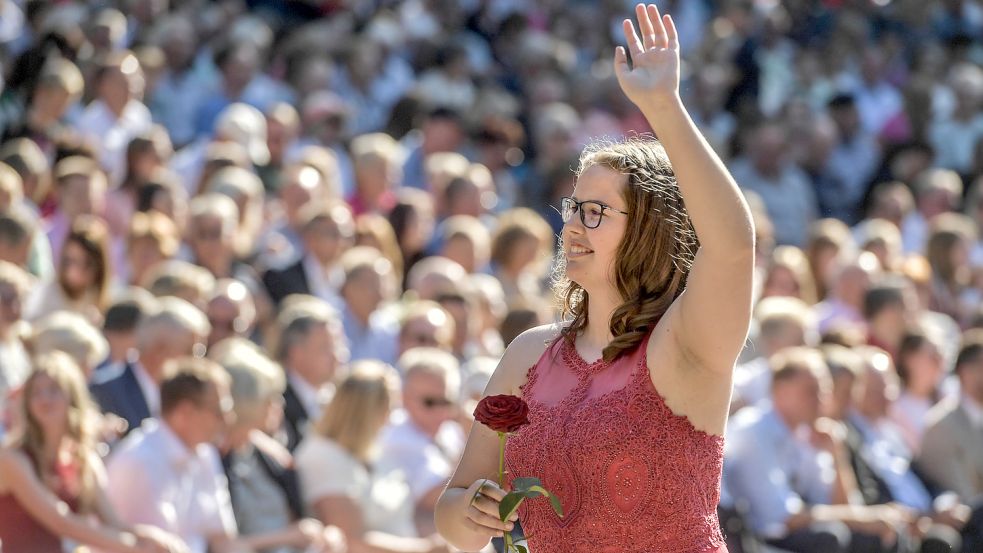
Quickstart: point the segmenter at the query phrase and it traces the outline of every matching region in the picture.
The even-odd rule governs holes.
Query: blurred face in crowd
[[[450,330],[451,320],[444,310],[432,309],[423,314],[409,318],[402,327],[399,338],[400,346],[400,354],[415,347],[436,347],[451,352],[452,346],[452,334]]]
[[[82,246],[73,241],[68,241],[63,248],[60,263],[60,282],[63,289],[70,298],[77,299],[96,284],[96,262]]]
[[[187,330],[164,329],[158,330],[158,334],[147,344],[140,349],[140,362],[152,377],[159,380],[163,374],[164,365],[169,361],[185,357],[200,357],[205,351],[205,337],[197,335]]]
[[[960,370],[959,377],[961,389],[971,398],[978,403],[983,404],[983,354],[977,356],[974,360],[964,363]]]
[[[5,240],[0,240],[0,261],[6,261],[25,269],[29,258],[31,243],[30,239],[23,239],[20,243],[12,244],[8,244]]]
[[[370,315],[385,301],[392,299],[395,287],[391,277],[391,264],[385,259],[380,257],[373,266],[364,267],[352,273],[342,289],[342,294],[345,302],[355,315],[362,320],[367,321]]]
[[[143,282],[144,278],[154,266],[167,259],[154,239],[147,237],[141,237],[130,242],[127,252],[127,258],[130,269],[130,276],[131,282],[138,285]]]
[[[300,215],[303,207],[320,198],[323,192],[323,182],[320,175],[315,169],[305,166],[291,166],[284,169],[280,191],[280,197],[287,221],[296,228],[301,224]]]
[[[250,47],[242,46],[235,51],[221,68],[222,75],[227,88],[232,91],[242,91],[250,82],[258,69],[259,63],[259,54],[254,48]]]
[[[930,340],[923,340],[920,346],[915,350],[907,354],[904,359],[904,364],[908,372],[907,379],[909,388],[918,391],[933,391],[937,389],[945,374],[944,359],[936,345]]]
[[[459,355],[463,354],[465,345],[470,337],[471,331],[473,326],[471,322],[472,314],[467,301],[461,298],[449,298],[441,301],[440,304],[451,316],[455,323],[454,327],[455,331],[452,346],[454,353]]]
[[[250,329],[252,322],[245,318],[240,303],[227,295],[221,295],[211,299],[206,308],[206,315],[211,326],[211,332],[208,338],[208,347],[210,348],[214,345],[229,337],[246,335]]]
[[[33,96],[32,107],[36,112],[52,120],[57,120],[62,118],[74,102],[75,98],[66,90],[60,86],[51,85],[47,86],[39,86]]]
[[[233,245],[234,237],[230,225],[226,226],[220,216],[207,214],[192,218],[188,238],[196,260],[200,263],[207,265],[223,263],[228,265],[230,259],[233,255]]]
[[[754,134],[754,138],[750,146],[752,162],[758,172],[767,177],[774,177],[780,174],[785,162],[786,148],[788,137],[786,132],[779,125],[765,125],[757,130]]]
[[[772,395],[775,408],[792,428],[805,424],[812,424],[822,413],[832,387],[828,376],[819,377],[811,371],[801,371],[781,382],[776,382],[773,389]]]
[[[68,395],[51,376],[44,374],[39,374],[31,382],[28,395],[25,399],[29,416],[41,426],[46,433],[54,434],[64,429],[67,424],[70,404],[70,399]]]
[[[354,238],[354,224],[350,212],[344,209],[340,208],[333,210],[331,218],[323,218],[314,224],[305,232],[304,239],[308,252],[313,255],[315,259],[323,265],[327,266],[334,263],[351,244]]]
[[[430,119],[425,122],[422,129],[424,149],[427,153],[442,152],[451,152],[455,151],[460,147],[463,137],[463,133],[458,122],[450,118],[439,117]]]
[[[774,266],[769,272],[763,286],[762,297],[790,297],[801,298],[801,290],[798,280],[792,271],[788,267],[782,266]]]
[[[234,422],[233,410],[233,401],[228,387],[223,384],[216,383],[207,387],[201,399],[197,402],[188,401],[183,405],[186,425],[184,438],[193,445],[204,444],[218,445],[222,440],[227,428]]]
[[[854,393],[857,380],[856,375],[848,370],[843,370],[832,377],[832,391],[828,405],[829,411],[827,415],[835,419],[840,420],[846,417],[854,403]]]
[[[291,348],[287,355],[288,368],[296,373],[314,387],[318,387],[334,379],[336,372],[341,360],[338,349],[337,338],[327,325],[314,325],[306,335]]]
[[[99,96],[111,109],[118,110],[123,108],[132,99],[141,99],[144,93],[145,81],[136,57],[131,55],[126,57],[118,67],[114,67],[107,70],[99,84]]]
[[[930,220],[940,214],[956,210],[961,200],[955,192],[943,187],[935,187],[921,194],[918,199],[918,209],[926,219]]]
[[[890,362],[885,354],[879,354],[873,359],[878,366],[867,366],[861,379],[861,383],[858,393],[859,397],[858,406],[859,410],[868,418],[875,421],[887,416],[891,404],[897,399],[899,388],[897,377],[890,366]]]
[[[396,186],[402,177],[400,168],[394,163],[380,157],[373,157],[365,160],[356,167],[356,176],[358,192],[363,199],[375,200],[382,194]]]
[[[104,212],[104,200],[106,193],[106,187],[104,179],[80,175],[72,175],[64,178],[60,184],[58,199],[60,209],[70,221],[83,214],[96,215],[101,216]]]
[[[474,243],[469,238],[462,236],[455,236],[445,242],[440,255],[454,261],[462,266],[468,274],[474,273],[478,269],[476,260]]]
[[[567,276],[595,295],[604,287],[611,287],[616,254],[627,225],[627,216],[613,210],[628,211],[622,193],[627,177],[601,165],[594,165],[583,171],[571,195],[575,200],[597,202],[614,209],[602,209],[595,204],[581,206],[563,226],[562,233]],[[518,264],[526,265],[537,257],[538,241],[530,237],[523,240],[524,244],[516,246],[511,265]],[[600,216],[600,224],[595,228],[587,228],[581,218],[583,211],[588,222],[594,217]]]
[[[448,389],[445,381],[442,376],[421,371],[413,371],[405,380],[403,391],[403,406],[406,410],[409,417],[418,428],[430,436],[435,436],[443,423],[454,418],[456,405],[452,389]]]
[[[0,338],[5,338],[7,333],[14,324],[21,320],[22,314],[22,294],[15,287],[8,284],[0,284]]]

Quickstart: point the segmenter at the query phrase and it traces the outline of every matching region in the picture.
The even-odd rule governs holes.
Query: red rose
[[[483,398],[478,404],[474,412],[475,420],[487,426],[497,432],[512,432],[529,423],[528,416],[528,406],[525,401],[518,397],[511,395],[495,395]]]

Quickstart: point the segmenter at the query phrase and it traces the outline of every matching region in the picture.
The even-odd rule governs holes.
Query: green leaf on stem
[[[499,505],[500,518],[503,522],[508,520],[526,497],[526,492],[522,491],[511,491],[502,500]]]
[[[516,477],[512,482],[513,491],[525,491],[535,486],[542,486],[540,479],[535,477]]]
[[[525,546],[520,545],[516,545],[514,546],[518,552],[519,553],[528,553],[528,551]]]

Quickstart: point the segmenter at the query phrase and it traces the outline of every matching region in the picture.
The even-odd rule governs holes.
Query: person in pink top
[[[509,476],[536,476],[560,499],[566,516],[556,517],[547,501],[526,501],[517,512],[534,553],[604,552],[635,553],[722,553],[727,551],[717,518],[723,447],[734,364],[747,336],[751,312],[754,230],[750,212],[736,183],[694,125],[679,98],[679,46],[675,24],[653,5],[636,7],[641,40],[629,19],[623,22],[632,64],[623,48],[617,50],[613,63],[622,90],[640,109],[660,140],[643,137],[592,146],[583,153],[572,197],[562,199],[562,292],[566,322],[531,329],[512,341],[484,393],[520,395],[529,403],[529,423],[508,438],[505,456]],[[462,459],[438,503],[434,520],[440,533],[455,547],[474,552],[515,522],[500,523],[497,513],[504,491],[495,484],[498,467],[497,433],[475,424]]]

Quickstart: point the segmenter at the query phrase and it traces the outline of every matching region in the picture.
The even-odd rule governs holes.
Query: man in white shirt
[[[173,297],[160,298],[157,308],[139,323],[136,333],[138,357],[124,364],[112,366],[97,372],[90,383],[90,392],[104,412],[116,414],[127,421],[131,430],[139,427],[145,419],[159,416],[161,410],[159,384],[162,379],[166,363],[173,359],[194,354],[199,348],[203,354],[205,338],[210,334],[210,326],[204,314],[196,307],[184,300]]]
[[[381,459],[391,463],[404,472],[416,509],[416,523],[421,536],[434,533],[433,514],[437,499],[451,475],[463,451],[465,436],[460,426],[455,420],[459,411],[460,370],[456,358],[445,350],[423,347],[410,349],[400,357],[399,364],[404,372],[402,409],[394,411],[389,424],[382,432],[380,439],[382,451]]]
[[[124,50],[111,55],[100,64],[95,77],[97,97],[86,108],[75,125],[80,133],[98,147],[99,160],[108,177],[111,187],[120,184],[125,176],[126,168],[126,153],[129,143],[132,139],[149,131],[153,125],[150,111],[141,101],[146,83],[138,60],[132,52]]]
[[[227,483],[215,445],[225,430],[232,407],[229,375],[219,366],[203,359],[183,358],[169,363],[166,377],[161,383],[161,418],[146,423],[122,442],[108,462],[108,498],[119,515],[126,523],[151,525],[173,533],[183,539],[192,553],[223,552],[232,551],[236,529]]]

